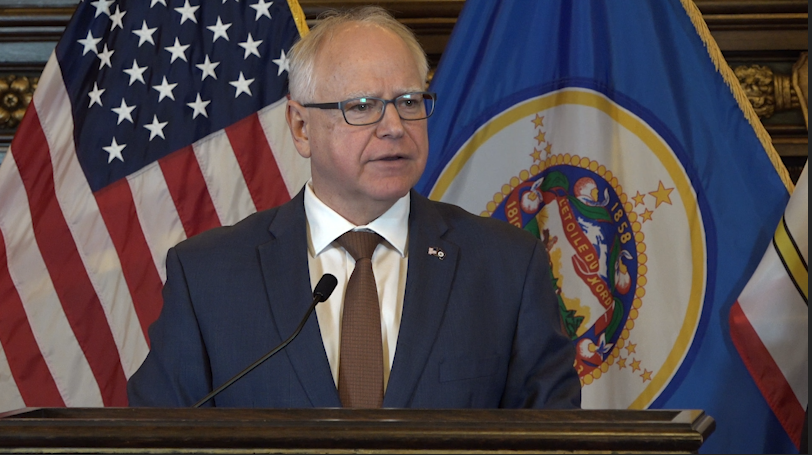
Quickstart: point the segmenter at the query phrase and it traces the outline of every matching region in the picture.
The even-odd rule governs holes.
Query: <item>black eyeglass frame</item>
[[[389,100],[370,96],[353,98],[338,102],[324,103],[315,103],[301,104],[306,108],[314,108],[326,110],[336,109],[341,111],[346,123],[352,126],[365,126],[379,123],[383,118],[388,104],[393,104],[401,120],[410,121],[424,120],[430,117],[434,112],[436,101],[436,92],[420,91],[422,92],[413,92],[405,93]],[[381,109],[379,118],[375,121],[361,124],[352,123],[347,119],[344,107],[347,103],[364,99],[381,101],[384,105]],[[396,101],[400,100],[407,96],[422,95],[422,100],[431,99],[431,111],[426,113],[425,117],[418,118],[414,119],[404,118],[401,114],[397,107]]]

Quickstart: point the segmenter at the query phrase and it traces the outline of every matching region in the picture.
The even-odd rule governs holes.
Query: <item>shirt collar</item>
[[[399,199],[382,215],[368,224],[361,226],[357,226],[345,219],[321,201],[312,190],[312,181],[308,181],[305,188],[304,203],[310,238],[313,257],[317,256],[329,246],[338,237],[351,230],[372,230],[382,237],[403,256],[405,256],[408,236],[408,220],[410,212],[410,193]]]

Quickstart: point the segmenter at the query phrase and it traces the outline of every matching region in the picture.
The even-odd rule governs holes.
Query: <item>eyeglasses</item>
[[[360,97],[332,103],[318,103],[302,104],[307,108],[330,109],[338,109],[342,111],[345,120],[348,124],[356,126],[363,126],[380,122],[383,118],[386,106],[391,103],[395,106],[400,118],[404,120],[421,120],[430,117],[433,113],[436,98],[436,94],[431,92],[414,92],[404,94],[390,100],[373,97]]]

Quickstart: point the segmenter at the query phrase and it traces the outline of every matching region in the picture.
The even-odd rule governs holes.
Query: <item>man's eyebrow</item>
[[[380,98],[384,98],[379,93],[363,92],[351,92],[344,97],[343,100],[351,99],[369,97]],[[395,90],[394,93],[396,93],[395,97],[403,95],[409,93],[420,92],[424,90],[421,88],[411,88],[407,89]]]

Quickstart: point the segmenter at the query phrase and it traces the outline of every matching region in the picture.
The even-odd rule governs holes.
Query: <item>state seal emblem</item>
[[[594,161],[576,156],[552,156],[548,167],[519,184],[495,208],[491,215],[532,232],[543,241],[551,258],[552,278],[562,318],[563,329],[576,344],[576,369],[584,383],[590,383],[602,374],[602,365],[612,365],[616,346],[622,347],[628,336],[625,323],[634,320],[633,303],[640,307],[641,300],[634,297],[638,282],[638,244],[644,245],[640,226],[635,214],[618,193],[617,181]],[[575,301],[566,295],[566,289],[575,289],[592,297]],[[565,286],[567,279],[577,282]]]
[[[437,180],[430,197],[459,205],[473,212],[500,219],[533,233],[546,247],[563,330],[576,346],[575,367],[583,384],[583,406],[592,408],[617,407],[645,408],[663,392],[686,358],[700,320],[705,287],[705,240],[697,198],[677,156],[662,137],[641,118],[600,92],[581,88],[567,88],[522,101],[493,115],[465,142]],[[674,244],[690,244],[692,248],[675,250]]]

